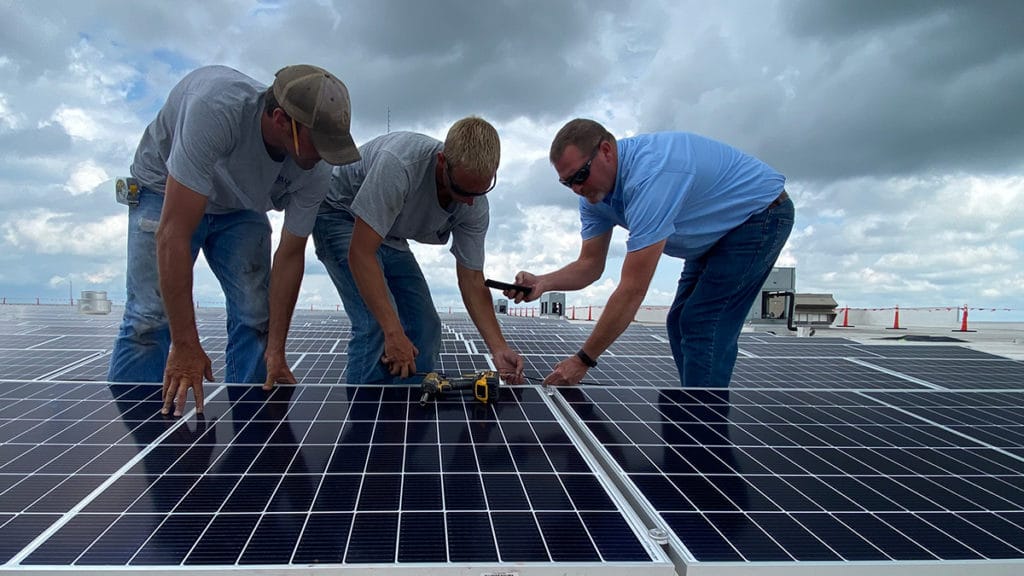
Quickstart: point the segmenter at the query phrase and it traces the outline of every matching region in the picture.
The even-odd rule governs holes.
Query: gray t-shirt
[[[185,186],[208,198],[206,214],[221,214],[245,209],[263,212],[273,209],[285,211],[284,227],[294,235],[305,237],[311,233],[318,208],[326,193],[330,175],[330,166],[321,161],[311,170],[302,170],[289,156],[280,162],[273,160],[267,150],[262,136],[261,119],[265,104],[265,86],[237,71],[224,66],[207,66],[191,72],[174,87],[154,121],[147,127],[138,146],[131,171],[142,187],[164,194],[168,173]]]
[[[361,160],[351,164],[334,167],[324,207],[348,211],[363,220],[383,238],[385,244],[396,249],[408,251],[408,239],[427,244],[444,245],[453,237],[451,251],[460,265],[473,270],[483,270],[485,237],[489,223],[488,203],[486,197],[477,197],[472,206],[453,201],[447,209],[441,207],[438,200],[435,173],[437,154],[443,150],[443,143],[425,135],[409,132],[394,132],[371,140],[360,147]]]

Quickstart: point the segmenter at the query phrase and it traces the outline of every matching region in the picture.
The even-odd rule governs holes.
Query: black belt
[[[766,209],[771,209],[776,207],[780,205],[784,202],[789,199],[788,193],[784,189],[779,196],[768,205]]]

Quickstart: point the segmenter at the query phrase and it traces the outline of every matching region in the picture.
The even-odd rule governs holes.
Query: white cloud
[[[17,128],[20,124],[20,120],[16,114],[10,108],[7,95],[1,92],[0,93],[0,130],[6,129],[9,130]]]
[[[123,245],[127,232],[127,220],[121,216],[110,216],[94,222],[78,221],[71,213],[58,213],[43,209],[37,209],[26,213],[19,214],[18,218],[3,223],[0,227],[5,241],[25,253],[56,254],[66,254],[74,256],[91,256],[108,251],[109,247]]]
[[[73,137],[91,141],[97,140],[101,135],[102,129],[96,118],[84,109],[62,106],[53,113],[52,120],[64,128],[67,133]]]
[[[111,179],[111,178],[103,168],[91,160],[87,160],[75,166],[64,186],[74,196],[91,193],[102,183]]]

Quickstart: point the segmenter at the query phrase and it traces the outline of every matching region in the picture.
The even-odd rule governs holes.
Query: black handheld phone
[[[485,286],[495,289],[504,290],[512,290],[520,292],[527,296],[532,291],[532,287],[513,284],[487,279],[485,281]]]

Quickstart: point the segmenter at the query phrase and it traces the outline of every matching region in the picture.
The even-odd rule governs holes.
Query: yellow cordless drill
[[[457,377],[449,377],[437,372],[431,372],[427,374],[421,386],[422,393],[419,404],[424,407],[429,401],[450,391],[472,390],[476,400],[484,404],[494,403],[498,402],[500,394],[500,379],[495,371],[482,371],[476,373],[464,374]]]

